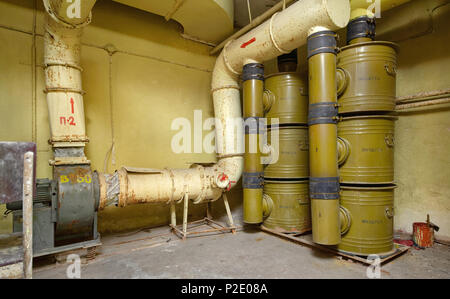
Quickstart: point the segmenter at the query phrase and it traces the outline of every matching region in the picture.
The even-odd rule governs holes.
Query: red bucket
[[[413,240],[415,244],[419,247],[423,248],[427,248],[432,247],[434,240],[434,229],[428,223],[420,222],[415,222],[417,223],[413,223]]]

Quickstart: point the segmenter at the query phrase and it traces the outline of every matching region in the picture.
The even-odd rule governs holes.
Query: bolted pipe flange
[[[347,43],[349,43],[353,40],[357,38],[368,38],[374,41],[375,37],[376,27],[375,18],[366,16],[363,16],[350,21],[347,27]]]
[[[264,81],[264,65],[260,63],[249,63],[245,65],[244,65],[243,69],[242,78],[243,81],[253,80],[257,80]]]
[[[309,59],[313,56],[322,53],[329,53],[336,54],[338,50],[337,45],[337,39],[336,41],[337,34],[332,31],[326,30],[311,34],[308,38],[307,47],[308,51],[307,58]]]

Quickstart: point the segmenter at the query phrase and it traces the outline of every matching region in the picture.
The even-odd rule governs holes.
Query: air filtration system
[[[270,231],[286,232],[307,230],[311,216],[314,243],[330,246],[346,254],[367,256],[371,254],[388,255],[394,251],[393,237],[394,197],[394,144],[396,80],[398,46],[392,42],[374,41],[376,25],[374,15],[369,15],[365,2],[351,1],[352,8],[351,20],[347,27],[347,46],[338,50],[334,31],[319,31],[308,36],[309,86],[309,111],[306,110],[304,84],[295,73],[284,73],[271,75],[266,79],[265,106],[269,108],[266,117],[279,117],[280,126],[268,130],[279,130],[279,160],[265,168],[264,201],[272,210],[262,225]],[[285,71],[292,68],[292,61],[280,55],[278,68]],[[386,10],[408,1],[383,1],[381,9]],[[293,180],[301,178],[308,172],[309,165],[309,195],[305,181],[297,183]],[[302,127],[308,115],[309,133]],[[290,65],[280,63],[284,60],[289,61]],[[309,158],[307,155],[309,142]]]
[[[373,41],[375,34],[374,17],[367,15],[366,0],[311,0],[297,1],[256,28],[226,44],[214,67],[211,86],[216,122],[217,163],[207,167],[195,164],[187,169],[154,169],[123,167],[111,174],[93,172],[83,150],[88,140],[86,135],[80,62],[81,28],[90,22],[91,10],[96,0],[87,1],[83,7],[82,18],[76,22],[64,16],[66,9],[61,0],[43,0],[47,11],[44,41],[46,88],[53,153],[53,181],[38,181],[36,203],[45,204],[45,213],[35,222],[51,229],[39,231],[36,240],[47,234],[41,248],[43,252],[56,252],[68,244],[98,241],[97,212],[110,205],[125,206],[146,203],[168,204],[172,213],[172,226],[176,225],[175,204],[184,203],[184,230],[186,222],[188,202],[207,203],[223,197],[242,177],[243,191],[243,222],[260,225],[275,231],[301,233],[312,230],[313,242],[356,255],[383,254],[393,250],[393,200],[394,194],[393,161],[396,76],[398,48],[394,43]],[[297,74],[297,49],[307,43],[308,81]],[[265,77],[263,63],[278,56],[278,73]],[[348,45],[338,50],[336,30],[346,27],[351,18],[347,31]],[[264,166],[264,154],[260,146],[266,138],[273,161]],[[382,1],[382,10],[408,1]],[[243,89],[243,114],[241,110],[239,78],[242,73]],[[243,118],[244,130],[235,130],[236,119],[241,126]],[[57,242],[63,247],[55,248]]]
[[[337,247],[339,251],[359,255],[379,254],[386,255],[394,250],[393,237],[394,161],[394,131],[396,118],[393,114],[395,107],[397,59],[398,46],[394,43],[373,41],[375,37],[375,19],[364,14],[351,20],[347,28],[347,46],[343,47],[337,57],[339,106],[338,141],[341,209],[351,221],[342,236],[342,240]]]
[[[306,84],[299,74],[295,73],[297,66],[297,50],[278,57],[278,69],[282,72],[266,77],[264,100],[267,122],[269,123],[267,135],[267,140],[271,147],[271,155],[277,157],[277,161],[267,165],[264,171],[264,201],[270,202],[271,209],[263,223],[264,227],[280,232],[291,232],[302,233],[311,230],[311,223],[308,182],[309,170],[307,113],[308,101]],[[278,136],[277,142],[272,142],[272,136]],[[272,123],[271,118],[279,119],[276,124]],[[276,134],[271,134],[276,130]]]

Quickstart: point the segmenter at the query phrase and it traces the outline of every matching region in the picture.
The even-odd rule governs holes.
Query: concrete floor
[[[81,278],[278,278],[366,278],[366,265],[340,259],[335,256],[290,242],[257,230],[242,230],[234,234],[223,234],[190,238],[183,242],[170,233],[167,227],[163,227],[131,234],[107,236],[102,239],[103,245],[98,250],[96,260],[81,264]],[[436,243],[433,248],[422,250],[411,249],[406,253],[381,267],[381,278],[450,278],[450,247]],[[66,270],[69,264],[45,260],[35,262],[33,278],[66,278]]]

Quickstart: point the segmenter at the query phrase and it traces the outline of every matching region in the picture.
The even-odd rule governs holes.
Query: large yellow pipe
[[[211,173],[208,177],[204,176],[198,181],[215,191],[223,192],[234,186],[239,180],[242,172],[243,164],[242,142],[244,138],[242,130],[235,130],[234,124],[240,123],[235,120],[242,120],[239,78],[245,64],[250,62],[259,63],[272,59],[282,54],[287,53],[305,44],[308,36],[319,30],[336,30],[347,26],[350,15],[350,4],[348,0],[316,0],[312,1],[298,1],[279,13],[273,15],[272,18],[241,37],[228,43],[216,61],[212,77],[212,92],[216,122],[216,144],[219,163],[204,171]],[[116,196],[118,193],[123,194],[122,190],[118,191],[114,184],[116,175],[112,176],[105,175],[101,181],[105,182],[107,195],[106,204],[117,202]],[[189,169],[184,172],[180,171],[173,171],[171,177],[172,184],[177,185],[185,180],[183,175],[194,176],[202,175],[198,170]],[[142,196],[142,203],[148,198],[159,198],[160,187],[145,190],[145,192],[152,193]],[[194,180],[188,180],[186,186],[188,190],[196,190]],[[132,186],[128,184],[128,195],[133,203],[137,203],[133,198]],[[141,174],[151,180],[161,178],[161,176],[152,174]],[[205,196],[201,195],[205,200],[214,199],[215,192],[209,192]],[[256,213],[260,213],[259,203]],[[223,182],[221,178],[226,178]]]
[[[340,235],[339,186],[338,172],[337,131],[336,117],[337,113],[336,70],[336,34],[331,31],[322,31],[311,35],[308,39],[309,87],[309,118],[310,176],[310,192],[313,242],[324,245],[336,245],[340,243]]]
[[[379,0],[379,7],[377,7],[377,2],[374,0],[369,2],[366,0],[350,0],[351,10],[351,14],[350,19],[352,20],[363,16],[374,17],[375,9],[380,9],[381,12],[386,11],[395,7],[411,1],[412,0]]]
[[[245,124],[245,147],[244,162],[243,185],[243,219],[245,223],[254,224],[260,224],[263,220],[263,165],[261,162],[261,153],[259,145],[261,137],[260,119],[264,116],[263,102],[264,82],[264,68],[262,64],[256,63],[245,64],[242,78],[244,82],[243,85],[243,113]]]
[[[348,0],[316,0],[314,1],[297,1],[288,8],[274,15],[268,20],[251,31],[232,41],[227,44],[218,58],[214,69],[212,82],[213,96],[216,110],[216,103],[239,103],[239,89],[238,79],[244,65],[250,61],[257,62],[263,62],[274,58],[282,54],[286,54],[305,44],[309,35],[322,30],[335,30],[345,27],[348,23],[350,15],[350,5]],[[252,200],[244,202],[244,222],[256,223],[262,220],[261,203],[258,195]],[[244,199],[253,196],[244,190]]]
[[[55,151],[55,159],[50,162],[54,165],[79,164],[90,164],[84,154],[84,147],[88,140],[86,134],[82,84],[81,75],[82,71],[81,64],[81,43],[82,27],[90,23],[91,9],[97,0],[87,0],[70,2],[63,0],[44,0],[44,5],[48,13],[45,17],[44,52],[45,77],[47,100],[51,133],[50,141]]]

